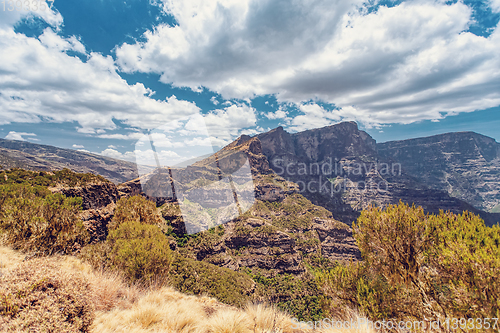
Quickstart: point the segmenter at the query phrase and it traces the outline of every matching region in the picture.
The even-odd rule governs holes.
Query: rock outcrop
[[[82,198],[82,210],[79,215],[82,220],[84,225],[91,237],[90,241],[94,243],[106,240],[108,232],[108,224],[111,220],[114,214],[116,203],[120,198],[118,190],[116,185],[110,182],[101,182],[72,187],[59,185],[55,187],[48,187],[52,193],[61,193],[68,197],[78,197]]]
[[[112,183],[102,183],[100,184],[91,184],[81,187],[62,187],[48,188],[54,193],[61,193],[68,197],[82,197],[82,210],[99,209],[107,206],[112,203],[116,203],[119,198],[119,193],[117,187]]]
[[[288,274],[299,275],[305,272],[304,262],[308,256],[319,253],[323,257],[335,261],[360,260],[361,256],[352,235],[352,231],[348,226],[341,222],[326,218],[313,218],[307,226],[292,229],[278,228],[264,219],[256,218],[248,218],[224,224],[224,234],[215,241],[200,241],[199,245],[189,249],[191,255],[198,260],[203,260],[217,265],[235,270],[242,268],[249,268],[260,272],[265,275],[282,274]]]

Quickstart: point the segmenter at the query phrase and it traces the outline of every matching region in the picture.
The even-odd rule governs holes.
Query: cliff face
[[[426,181],[415,176],[414,163],[422,160],[421,155],[415,154],[413,150],[390,149],[383,145],[379,146],[366,132],[360,131],[355,123],[349,122],[298,133],[289,134],[280,127],[269,132],[258,135],[271,168],[279,175],[299,185],[299,192],[315,204],[327,208],[335,218],[349,224],[356,219],[360,211],[374,204],[382,206],[396,203],[400,200],[422,206],[427,212],[436,213],[441,209],[459,213],[466,209],[480,214],[488,224],[495,223],[498,217],[481,211],[475,208],[463,197],[451,196],[447,189],[437,182],[430,186],[434,179],[442,179],[442,170],[447,164],[434,164],[425,170],[435,175]],[[497,165],[498,148],[492,139],[477,136],[475,142],[481,142],[481,150],[476,144],[456,143],[454,138],[449,138],[444,148],[439,145],[435,147],[434,156],[460,156],[459,152],[464,151],[464,156],[457,160],[464,172],[478,161],[491,165]],[[476,183],[492,196],[498,192],[488,190],[480,183],[486,181],[492,183],[496,172],[485,173],[483,168],[478,164],[476,173],[481,180],[475,179]],[[492,187],[499,186],[497,181]],[[437,161],[434,157],[429,161]],[[409,155],[415,157],[410,160]]]
[[[323,259],[338,260],[359,260],[361,256],[353,237],[351,228],[345,224],[331,218],[331,214],[325,209],[314,205],[298,194],[286,195],[281,202],[258,201],[247,213],[230,222],[224,224],[224,228],[199,234],[197,241],[192,243],[189,246],[177,249],[185,256],[235,270],[243,268],[248,268],[267,276],[284,273],[298,275],[305,273],[306,269],[304,262],[310,262],[320,255]],[[162,207],[169,212],[163,215],[168,215],[173,220],[170,208]]]
[[[400,200],[422,206],[427,212],[437,212],[441,209],[458,213],[468,210],[481,215],[489,225],[499,221],[498,215],[485,213],[471,206],[467,201],[476,200],[493,207],[498,199],[499,184],[498,179],[500,148],[494,140],[472,133],[458,133],[436,137],[377,144],[367,133],[360,131],[355,123],[347,122],[323,128],[292,134],[286,132],[281,127],[255,137],[243,136],[213,155],[186,167],[157,170],[153,173],[116,185],[106,182],[76,187],[59,186],[50,189],[70,197],[83,197],[83,210],[81,216],[94,241],[103,241],[107,235],[107,225],[111,220],[116,203],[120,198],[135,195],[142,195],[155,202],[178,236],[182,237],[189,231],[176,201],[195,202],[186,213],[196,217],[199,229],[204,230],[227,218],[229,211],[216,210],[239,198],[251,197],[253,205],[227,223],[220,230],[201,233],[192,247],[179,249],[185,256],[233,269],[247,267],[271,275],[278,273],[300,274],[305,272],[304,262],[315,260],[316,255],[333,260],[356,260],[361,257],[349,226],[359,215],[361,210],[374,204],[383,206],[396,203]],[[218,184],[219,180],[229,178],[235,185],[231,187]],[[237,172],[245,163],[251,177]],[[462,190],[463,196],[456,195],[449,188]],[[198,210],[201,205],[211,208],[206,211]],[[175,193],[172,188],[172,175]]]
[[[360,252],[356,245],[350,227],[334,219],[329,211],[321,207],[316,206],[299,194],[297,185],[286,180],[273,172],[259,139],[243,136],[213,155],[184,168],[158,169],[153,173],[118,186],[119,197],[138,194],[143,195],[156,202],[161,208],[162,214],[177,235],[182,237],[193,230],[205,230],[223,220],[228,212],[224,207],[230,207],[236,197],[230,187],[223,186],[216,182],[229,177],[234,181],[240,208],[245,206],[244,200],[252,197],[251,206],[246,206],[244,214],[237,214],[219,231],[204,232],[197,235],[197,240],[187,248],[177,248],[187,257],[208,262],[235,270],[246,267],[260,271],[264,276],[282,273],[301,274],[306,271],[304,261],[313,256],[318,255],[333,260],[360,260]],[[177,204],[171,187],[170,172],[174,183],[175,196],[181,205]],[[241,174],[238,170],[245,167],[247,161],[250,172]]]
[[[438,135],[430,137],[382,143],[377,145],[380,155],[396,160],[401,163],[408,173],[420,182],[434,189],[445,190],[452,196],[467,202],[479,209],[489,211],[500,204],[500,144],[493,139],[473,132],[461,132]]]

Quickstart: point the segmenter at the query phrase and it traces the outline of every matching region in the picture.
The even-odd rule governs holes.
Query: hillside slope
[[[137,166],[133,163],[79,151],[38,144],[22,141],[0,139],[0,165],[4,168],[8,168],[17,167],[30,170],[40,170],[44,171],[59,170],[66,168],[79,173],[92,173],[100,175],[115,183],[121,183],[138,177]]]

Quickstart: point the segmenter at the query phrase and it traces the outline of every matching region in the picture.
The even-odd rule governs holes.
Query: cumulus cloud
[[[395,122],[408,123],[424,119],[439,119],[448,113],[468,112],[500,105],[500,33],[497,27],[488,38],[465,32],[471,22],[471,9],[462,2],[451,4],[439,0],[409,1],[390,8],[382,6],[372,13],[362,9],[363,0],[340,1],[314,0],[292,2],[281,0],[224,0],[213,2],[198,0],[163,0],[164,10],[176,19],[176,26],[160,25],[144,34],[146,41],[122,45],[116,49],[118,67],[127,72],[152,72],[161,74],[161,81],[198,90],[202,85],[220,94],[225,98],[250,98],[256,95],[274,94],[280,102],[293,102],[299,106],[310,100],[320,100],[337,105],[341,118],[351,118],[372,125]],[[497,8],[498,0],[491,0],[491,8]]]
[[[45,0],[30,1],[30,5],[26,7],[26,2],[22,0],[22,10],[16,10],[20,7],[17,6],[20,2],[5,1],[6,10],[0,10],[0,29],[13,26],[14,24],[22,19],[27,19],[40,18],[47,22],[50,25],[57,28],[63,23],[63,19],[61,15],[50,7]]]
[[[302,131],[313,128],[317,128],[326,126],[331,125],[340,121],[341,119],[340,112],[339,110],[329,111],[325,110],[322,106],[314,103],[309,103],[307,104],[300,104],[298,107],[302,114],[297,116],[290,120],[289,128],[294,131]]]
[[[141,150],[127,151],[123,153],[115,149],[111,148],[107,148],[100,153],[101,155],[112,158],[124,160],[131,162],[137,163],[142,165],[156,166],[156,160],[154,157],[155,153],[152,149],[145,150]],[[160,161],[170,161],[169,165],[173,165],[177,163],[182,161],[182,158],[175,152],[167,150],[161,150],[156,152],[157,155]]]
[[[150,96],[154,93],[141,83],[130,85],[117,73],[113,58],[92,52],[87,55],[84,45],[75,37],[64,38],[55,33],[51,28],[47,28],[38,39],[14,32],[13,27],[2,27],[0,31],[0,100],[0,125],[15,122],[25,123],[50,122],[79,122],[78,132],[90,134],[103,134],[108,130],[116,128],[114,120],[139,129],[148,129],[156,127],[167,119],[173,119],[197,112],[199,108],[192,102],[178,100],[176,96],[169,97],[164,100],[154,100]],[[69,56],[66,51],[80,52],[88,57],[86,63],[77,57]]]
[[[215,96],[211,97],[210,101],[215,105],[218,105],[219,103],[219,102]]]
[[[25,137],[23,136],[36,137],[36,135],[35,133],[31,133],[21,132],[10,131],[5,137],[5,139],[11,140],[26,141]],[[35,140],[36,139],[30,138],[31,140]]]
[[[275,112],[269,112],[265,114],[265,117],[269,119],[283,119],[287,118],[287,114],[286,112],[282,110],[279,110]]]
[[[71,146],[76,149],[81,149],[86,148],[82,145],[74,144]]]
[[[489,0],[490,6],[492,10],[492,11],[497,13],[500,12],[500,0]]]

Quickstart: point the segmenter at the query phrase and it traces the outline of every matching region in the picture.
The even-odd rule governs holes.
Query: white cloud
[[[52,26],[58,28],[63,23],[63,19],[60,13],[50,9],[45,0],[41,0],[39,1],[30,1],[30,6],[27,8],[25,1],[22,0],[23,10],[16,10],[16,1],[5,1],[5,11],[3,8],[3,3],[0,12],[0,29],[7,27],[12,27],[17,22],[24,18],[31,19],[38,17],[42,19]],[[14,11],[9,9],[14,8]],[[24,9],[30,9],[27,11]]]
[[[280,110],[273,112],[269,112],[265,114],[265,117],[269,119],[283,119],[287,118],[287,114],[286,112],[282,110]]]
[[[64,51],[71,50],[85,54],[85,46],[75,37],[62,38],[48,27],[38,40],[16,32],[12,27],[0,26],[0,119],[0,125],[15,122],[25,123],[52,122],[79,122],[78,132],[90,134],[103,134],[106,138],[105,130],[116,129],[115,120],[139,129],[149,129],[157,127],[167,119],[173,119],[198,112],[199,108],[194,103],[177,99],[175,95],[160,101],[150,98],[153,92],[141,83],[130,85],[117,73],[112,57],[94,53],[87,54],[87,61],[83,62],[77,57],[67,55]]]
[[[122,153],[116,150],[111,148],[107,148],[100,153],[100,155],[117,159],[125,160],[133,162],[135,162],[135,153],[131,152]]]
[[[191,146],[201,146],[212,147],[212,143],[209,137],[202,138],[200,138],[197,137],[190,140],[186,141],[186,145]]]
[[[156,164],[156,160],[154,157],[154,151],[150,149],[146,150],[139,150],[129,151],[122,153],[116,150],[117,149],[108,148],[99,153],[104,156],[136,163],[136,162],[142,165],[149,165],[153,166]],[[164,162],[169,161],[168,165],[173,165],[183,160],[177,153],[172,151],[161,150],[157,151],[157,155],[160,161]]]
[[[82,53],[85,53],[85,46],[74,36],[69,37],[71,38],[64,39],[59,36],[51,29],[45,29],[43,34],[39,36],[39,40],[41,41],[43,45],[50,49],[53,49],[57,51],[65,51],[70,50]]]
[[[256,110],[253,108],[245,104],[239,105],[232,105],[223,109],[214,110],[204,116],[205,121],[207,125],[210,129],[220,128],[225,129],[238,129],[242,128],[251,127],[256,124]]]
[[[222,109],[214,110],[204,116],[204,119],[206,127],[210,136],[211,143],[215,146],[225,146],[242,134],[245,129],[255,127],[257,122],[256,109],[245,104],[240,104],[238,105],[234,104]]]
[[[25,137],[23,136],[36,137],[36,135],[35,133],[31,133],[21,132],[10,131],[5,137],[5,139],[11,140],[26,141]],[[30,138],[31,140],[35,140],[36,139]]]
[[[81,149],[86,148],[82,145],[74,144],[71,146],[76,149]]]
[[[151,134],[151,138],[156,148],[171,148],[175,147],[177,148],[185,146],[184,142],[176,141],[172,141],[172,137],[167,137],[167,134],[155,132]],[[182,139],[180,138],[176,137],[178,138],[176,139]]]
[[[290,120],[290,124],[289,129],[296,131],[302,131],[314,128],[318,128],[331,125],[340,121],[341,117],[340,115],[341,111],[337,110],[330,111],[326,110],[321,106],[312,102],[307,104],[302,104],[298,105],[299,109],[303,114],[297,116]]]
[[[492,10],[492,11],[497,13],[500,12],[500,0],[489,0],[490,6]]]
[[[144,134],[136,132],[131,132],[133,133],[123,134],[116,133],[114,134],[101,134],[96,137],[98,137],[103,139],[107,139],[126,140],[136,140],[142,137]]]
[[[219,103],[219,102],[215,96],[211,97],[210,101],[215,105],[218,105]]]
[[[198,89],[203,86],[221,94],[225,98],[250,98],[256,95],[275,94],[279,102],[293,102],[299,104],[316,99],[335,104],[343,118],[352,118],[370,125],[395,122],[408,123],[424,119],[438,119],[443,117],[442,112],[468,112],[500,105],[500,33],[498,28],[487,38],[463,32],[471,22],[471,9],[461,2],[449,5],[439,0],[408,1],[390,8],[381,6],[376,12],[357,11],[363,0],[340,1],[314,0],[292,2],[281,0],[224,0],[213,2],[198,0],[163,0],[165,11],[174,16],[178,26],[161,25],[144,35],[146,42],[120,45],[116,51],[118,64],[122,70],[160,73],[162,82]],[[492,7],[497,9],[498,0],[491,0]]]

